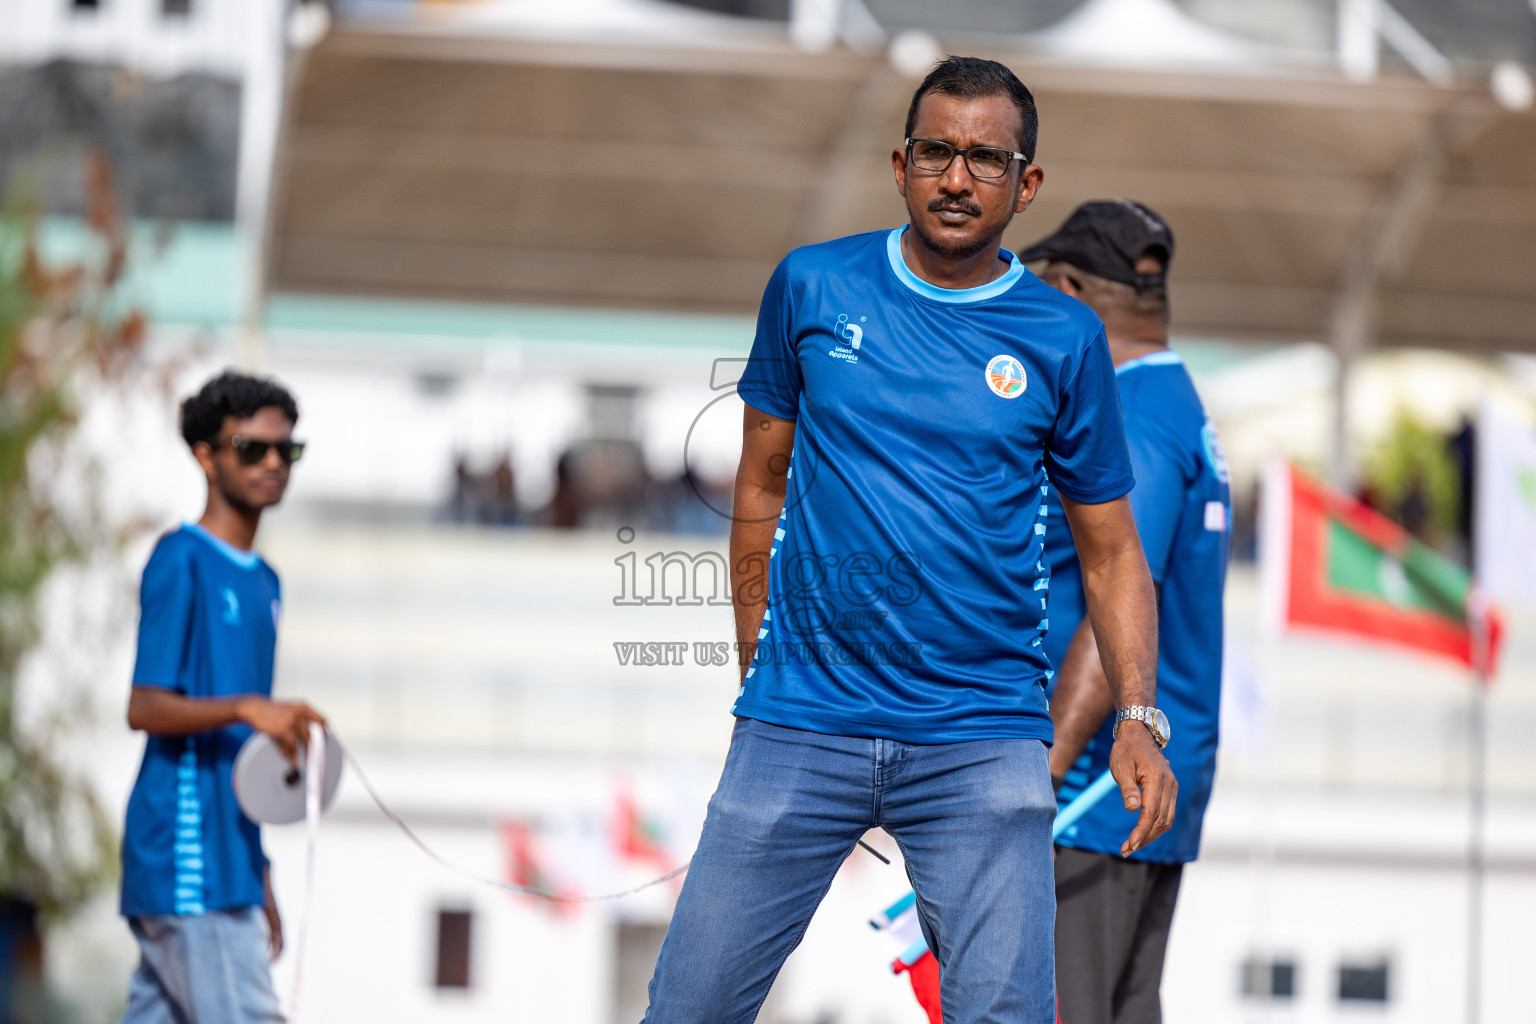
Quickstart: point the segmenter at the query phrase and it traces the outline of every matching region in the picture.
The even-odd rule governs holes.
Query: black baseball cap
[[[1089,201],[1079,206],[1054,234],[1019,252],[1017,258],[1026,263],[1041,260],[1061,260],[1089,274],[1144,290],[1163,286],[1174,249],[1173,235],[1166,222],[1148,207],[1127,199]],[[1137,273],[1135,263],[1150,250],[1159,250],[1165,272]]]

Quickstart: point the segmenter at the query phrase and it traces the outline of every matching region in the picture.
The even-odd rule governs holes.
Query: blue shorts
[[[283,1024],[285,1019],[272,984],[268,960],[269,936],[262,909],[249,907],[189,916],[162,915],[132,918],[128,921],[141,950],[141,961],[131,981],[127,1008],[121,1024]]]

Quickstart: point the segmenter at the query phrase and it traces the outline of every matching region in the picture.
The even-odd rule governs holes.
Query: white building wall
[[[1439,853],[1458,808],[1444,801],[1407,798],[1393,802],[1393,811],[1424,825],[1427,844],[1348,849],[1331,831],[1289,830],[1283,854],[1216,844],[1186,872],[1171,940],[1164,987],[1165,1019],[1193,1024],[1308,1024],[1429,1024],[1464,1019],[1468,880],[1461,862]],[[619,902],[564,911],[467,882],[430,861],[364,804],[353,780],[323,831],[317,904],[304,986],[304,1019],[340,1019],[348,1009],[378,1022],[558,1020],[572,1024],[635,1023],[616,1015],[614,961],[620,919],[664,923],[675,891],[670,885]],[[765,1008],[763,1024],[923,1024],[906,979],[888,971],[897,949],[865,922],[908,887],[894,843],[876,832],[868,838],[896,862],[887,867],[859,850],[848,859]],[[407,819],[435,820],[424,796],[445,778],[470,783],[496,774],[501,795],[478,794],[480,812],[453,826],[426,824],[421,838],[456,864],[499,878],[504,869],[494,827],[496,807],[527,798],[582,804],[600,780],[591,770],[550,758],[479,766],[458,774],[413,769],[434,760],[370,751],[367,758]],[[1496,856],[1486,886],[1484,1021],[1527,1020],[1523,985],[1527,922],[1536,910],[1536,863],[1527,839]],[[473,986],[466,992],[433,989],[435,912],[443,907],[471,909],[475,915]],[[267,830],[280,893],[293,928],[301,905],[304,829],[292,827]],[[1298,969],[1295,998],[1276,1000],[1243,998],[1239,971],[1249,956],[1290,960]],[[1389,964],[1389,1000],[1384,1004],[1339,1002],[1337,969],[1380,961]],[[1374,817],[1371,800],[1312,792],[1295,795],[1292,806],[1314,822],[1336,815]],[[1244,789],[1215,805],[1210,821],[1216,833],[1245,828],[1265,797]],[[1506,804],[1497,814],[1506,832],[1536,833],[1536,808]],[[700,812],[713,779],[712,766],[698,763],[696,802]],[[277,972],[284,992],[291,983],[292,956]]]
[[[369,525],[333,516],[302,497],[303,475],[328,471],[319,453],[346,449],[348,420],[321,412],[323,374],[295,365],[316,458],[301,464],[294,505],[272,513],[260,543],[285,580],[286,619],[280,647],[279,692],[313,699],[357,752],[382,792],[450,861],[485,875],[506,877],[497,823],[515,817],[604,819],[618,784],[628,779],[645,807],[667,819],[679,862],[688,855],[723,756],[735,683],[729,668],[620,667],[611,643],[629,640],[716,640],[730,635],[728,607],[615,607],[623,553],[707,549],[711,540],[643,535],[626,545],[611,534]],[[1238,567],[1227,595],[1229,645],[1247,660],[1252,678],[1229,683],[1227,732],[1203,859],[1188,869],[1164,983],[1169,1020],[1187,1024],[1333,1024],[1366,1019],[1397,1024],[1459,1020],[1466,992],[1464,674],[1424,659],[1358,644],[1299,637],[1272,644],[1257,639],[1254,578]],[[373,812],[352,779],[324,828],[301,1020],[369,1020],[384,1024],[527,1020],[606,1024],[615,1019],[617,923],[662,923],[672,889],[566,916],[467,881],[431,862]],[[1536,718],[1536,619],[1512,611],[1506,666],[1490,698],[1493,754],[1485,950],[1485,1023],[1525,1020],[1526,923],[1536,908],[1536,818],[1527,725]],[[901,870],[856,853],[833,888],[763,1017],[765,1024],[922,1024],[904,981],[887,971],[895,951],[864,922],[905,886]],[[131,422],[112,425],[137,454],[112,465],[168,515],[196,516],[202,490],[170,426],[168,405],[146,397]],[[89,920],[90,943],[52,942],[49,967],[61,992],[92,992],[100,1007],[125,991],[134,951],[126,928],[106,911]],[[120,726],[127,666],[102,680],[105,740],[94,767],[117,816],[130,786],[141,743]],[[443,906],[475,911],[473,988],[444,992],[432,986],[435,914]],[[1293,955],[1300,971],[1295,999],[1270,1003],[1240,997],[1238,965],[1250,955]],[[1342,1007],[1333,993],[1341,960],[1383,956],[1390,962],[1390,999],[1384,1007]],[[303,830],[268,830],[280,899],[292,930],[303,912]],[[377,434],[377,457],[400,456],[399,437]],[[292,945],[278,982],[291,985]]]
[[[120,66],[154,76],[169,76],[187,72],[204,72],[239,78],[247,62],[249,33],[261,8],[280,5],[280,0],[191,0],[190,15],[165,15],[161,0],[101,0],[98,9],[78,8],[69,0],[6,0],[5,30],[0,32],[0,64],[35,64],[58,58]]]
[[[1187,868],[1170,942],[1164,989],[1165,1014],[1169,1020],[1285,1024],[1331,1024],[1364,1019],[1396,1024],[1466,1020],[1470,892],[1467,804],[1459,798],[1295,789],[1280,797],[1252,786],[1218,784],[1201,859]],[[1536,912],[1536,808],[1527,800],[1496,801],[1491,810],[1483,909],[1483,1021],[1529,1020],[1522,989],[1522,961],[1529,947],[1523,922]],[[1296,964],[1296,994],[1283,1000],[1243,997],[1239,972],[1248,957]],[[1340,1002],[1337,991],[1341,965],[1388,964],[1387,1003]]]

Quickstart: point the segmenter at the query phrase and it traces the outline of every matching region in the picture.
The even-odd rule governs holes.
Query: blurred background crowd
[[[1536,415],[1536,5],[1529,0],[178,0],[8,0],[0,17],[0,1005],[15,1021],[109,1022],[120,1013],[135,950],[115,907],[116,836],[142,741],[124,727],[137,574],[157,533],[200,512],[202,481],[175,432],[175,402],[214,370],[233,364],[275,375],[298,396],[307,455],[258,543],[286,584],[277,689],[319,706],[400,812],[454,861],[495,877],[552,879],[571,893],[623,887],[687,859],[728,740],[734,667],[621,665],[615,643],[728,640],[731,612],[701,568],[723,549],[740,438],[739,375],[769,272],[789,248],[902,221],[888,164],[915,81],[945,52],[1003,59],[1037,94],[1045,188],[1004,239],[1014,249],[1050,232],[1079,201],[1125,195],[1159,210],[1179,238],[1170,278],[1174,334],[1231,463],[1234,514],[1222,757],[1202,858],[1187,873],[1163,991],[1171,1019],[1199,1023],[1466,1020],[1473,991],[1486,1021],[1524,1020],[1526,925],[1536,901],[1536,609],[1504,599],[1509,642],[1491,694],[1486,907],[1468,915],[1469,683],[1457,666],[1345,639],[1262,632],[1255,553],[1264,460],[1282,455],[1367,502],[1455,561],[1472,559],[1478,408],[1490,402],[1529,427]],[[348,781],[323,833],[302,1017],[316,1020],[633,1022],[676,890],[569,911],[474,887],[421,858]],[[900,867],[851,859],[763,1011],[767,1024],[909,1024],[923,1018],[866,918],[906,886]],[[290,918],[302,909],[302,830],[268,830],[279,895]]]

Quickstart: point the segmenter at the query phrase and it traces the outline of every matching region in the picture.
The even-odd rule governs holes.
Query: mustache
[[[980,216],[983,211],[979,204],[964,197],[953,196],[936,198],[930,201],[927,207],[929,212],[938,212],[946,210],[957,210],[975,216]]]

